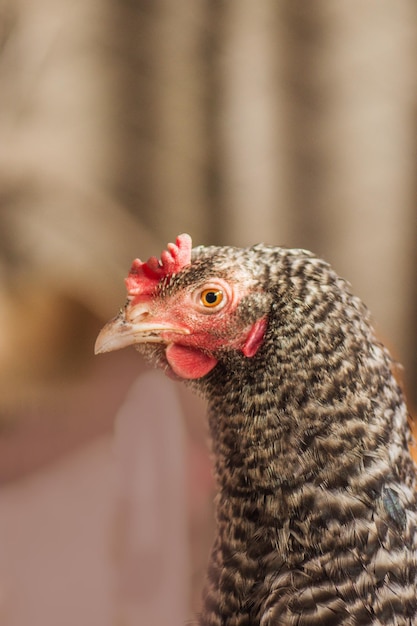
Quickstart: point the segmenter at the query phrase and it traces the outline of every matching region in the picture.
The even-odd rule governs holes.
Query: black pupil
[[[205,296],[206,302],[209,304],[213,304],[217,301],[218,297],[218,292],[210,291]]]

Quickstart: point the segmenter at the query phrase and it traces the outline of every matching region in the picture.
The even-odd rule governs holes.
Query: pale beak
[[[95,345],[95,354],[113,351],[132,345],[143,343],[164,343],[165,341],[161,334],[167,332],[185,335],[190,333],[187,329],[174,327],[170,324],[153,320],[148,308],[142,304],[131,307],[128,304],[116,317],[111,320],[103,327],[98,336]]]

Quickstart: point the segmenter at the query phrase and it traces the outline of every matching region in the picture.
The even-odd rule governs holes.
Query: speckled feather
[[[200,626],[254,626],[417,625],[417,491],[415,468],[409,452],[410,438],[403,395],[392,374],[390,355],[375,337],[366,308],[326,263],[308,252],[259,245],[249,249],[202,247],[193,249],[192,264],[161,282],[158,295],[171,294],[218,275],[250,287],[235,313],[237,326],[250,323],[265,314],[269,322],[263,344],[251,360],[237,350],[219,350],[217,366],[207,375],[189,383],[206,396],[218,494],[216,498],[217,533],[209,564]],[[138,348],[159,365],[165,366],[164,348],[156,344]]]

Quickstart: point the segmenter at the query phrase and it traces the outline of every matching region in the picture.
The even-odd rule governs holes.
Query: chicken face
[[[230,271],[226,279],[224,270],[217,273],[212,263],[198,262],[191,265],[191,241],[180,236],[175,245],[169,244],[167,254],[162,253],[160,262],[151,259],[145,264],[135,261],[126,282],[128,289],[128,298],[124,308],[103,329],[97,338],[96,353],[106,352],[132,345],[140,348],[149,344],[160,344],[157,359],[178,377],[188,379],[201,378],[213,369],[224,352],[231,349],[240,351],[247,358],[254,356],[262,343],[267,323],[265,314],[253,319],[259,313],[250,306],[249,299],[253,297],[245,281],[236,279],[236,272]],[[189,246],[189,254],[184,253],[185,246]],[[169,269],[164,271],[164,261]],[[241,268],[237,273],[242,275]]]

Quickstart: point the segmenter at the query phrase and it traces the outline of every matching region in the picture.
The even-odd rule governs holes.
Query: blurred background
[[[279,0],[0,0],[0,623],[9,626],[111,626],[181,624],[198,612],[200,589],[211,538],[211,482],[203,404],[155,372],[149,373],[133,350],[93,358],[93,345],[100,326],[117,312],[125,297],[123,280],[134,257],[156,254],[181,232],[191,233],[195,244],[249,245],[258,242],[308,248],[327,259],[371,308],[379,334],[405,368],[403,377],[411,405],[417,401],[417,6],[413,0],[352,0],[348,2]]]

